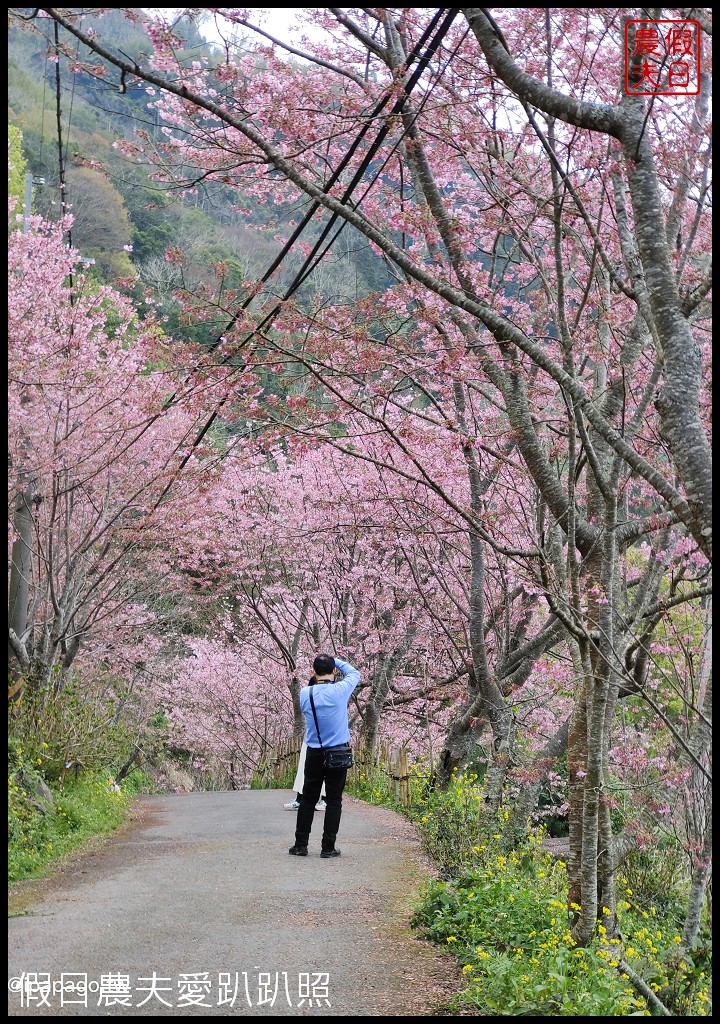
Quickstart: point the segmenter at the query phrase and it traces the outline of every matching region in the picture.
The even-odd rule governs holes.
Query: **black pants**
[[[295,839],[297,845],[307,846],[312,826],[316,805],[319,799],[323,781],[326,789],[322,851],[329,851],[334,849],[342,811],[342,795],[346,783],[347,769],[326,769],[324,765],[324,754],[322,749],[308,747],[306,755],[303,790],[297,815]]]

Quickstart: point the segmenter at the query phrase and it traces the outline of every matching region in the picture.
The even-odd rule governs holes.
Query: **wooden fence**
[[[386,776],[394,790],[395,799],[404,806],[408,806],[410,802],[410,793],[407,751],[405,747],[393,748],[386,742],[382,742],[376,749],[373,759],[368,761],[357,755],[355,759],[355,765],[352,771],[357,776],[375,771],[380,771]]]
[[[379,744],[372,760],[365,759],[358,751],[354,751],[354,765],[348,774],[348,781],[359,781],[361,775],[369,776],[374,772],[380,771],[385,775],[394,791],[395,799],[404,806],[409,806],[411,796],[410,792],[407,751],[405,747],[393,748],[386,742]],[[268,751],[261,764],[258,773],[261,780],[267,784],[278,783],[285,779],[289,770],[296,771],[299,757],[300,745],[293,737],[281,741],[272,749]]]
[[[300,749],[300,745],[294,738],[290,737],[282,740],[273,747],[269,748],[263,756],[256,771],[256,777],[265,784],[277,784],[283,780],[290,769],[294,773],[297,769]]]

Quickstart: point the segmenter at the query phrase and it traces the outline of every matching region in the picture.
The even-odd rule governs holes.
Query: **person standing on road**
[[[350,737],[347,707],[351,694],[360,681],[360,672],[347,662],[326,654],[319,654],[313,661],[314,680],[300,691],[299,699],[306,723],[306,738],[307,748],[303,789],[296,821],[295,844],[288,850],[291,855],[306,856],[316,806],[324,781],[326,806],[320,856],[324,858],[340,857],[340,851],[334,847],[342,813],[342,797],[347,775],[347,768],[326,768],[324,750],[350,743]],[[336,668],[343,677],[335,682]]]
[[[283,805],[284,809],[289,810],[296,810],[299,808],[304,782],[305,761],[307,749],[307,745],[304,740],[301,747],[297,769],[293,787],[295,795],[292,800]],[[323,782],[319,803],[316,806],[316,810],[323,811],[326,809],[325,798],[325,786]],[[312,678],[311,684],[315,682],[315,677]]]

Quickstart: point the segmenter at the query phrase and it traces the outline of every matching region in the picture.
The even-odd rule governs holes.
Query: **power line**
[[[72,84],[70,106],[68,117],[67,132],[67,137],[65,147],[65,163],[67,167],[67,164],[70,130],[71,125],[77,75],[72,75]],[[76,49],[76,64],[79,54],[80,42],[78,39]],[[82,15],[79,23],[82,25]],[[58,66],[59,64],[59,55],[58,57]]]
[[[390,114],[401,113],[406,100],[435,53],[458,13],[458,9],[450,9],[421,58],[420,54],[447,9],[438,9],[406,61],[406,68],[414,61],[418,61],[413,73],[405,84],[402,95],[396,99]],[[334,239],[320,253],[320,249],[338,218],[338,214],[334,213],[283,298],[262,320],[258,326],[243,340],[242,346],[271,322],[285,301],[292,295],[324,256]],[[325,186],[324,193],[328,194],[369,130],[373,120],[388,104],[391,95],[386,95],[379,103]],[[348,201],[390,130],[389,117],[382,127],[343,194],[342,202]],[[190,448],[180,462],[176,471],[157,500],[155,507],[160,503],[172,484],[189,460],[195,448],[200,444],[228,400],[228,395],[218,403],[215,410],[200,430]],[[261,280],[265,284],[322,204],[316,200]],[[104,47],[99,47],[73,27],[62,21],[66,28],[93,49],[121,69],[123,83],[127,73],[138,74],[139,68],[127,65]],[[244,301],[212,348],[216,347],[253,299],[253,294]],[[175,393],[166,402],[159,415],[177,401]],[[168,83],[161,83],[154,74],[150,80],[166,89]],[[58,26],[58,20],[54,10],[45,8]],[[230,355],[221,360],[220,365],[228,361]]]
[[[281,308],[281,303],[288,299],[318,264],[344,228],[344,223],[333,238],[310,266],[320,247],[340,215],[334,213],[282,300],[263,319],[254,331],[245,338],[242,344],[247,344],[251,337],[269,325]],[[403,95],[397,99],[391,111],[391,115],[401,111],[410,93],[429,63],[456,16],[457,10],[451,9],[403,90]],[[390,130],[389,117],[380,130],[369,150],[343,194],[341,201],[347,202]],[[330,179],[324,190],[326,195],[346,166],[367,132],[372,121],[387,104],[390,97],[386,96],[377,106],[375,111],[354,141],[351,147]],[[177,472],[180,473],[217,418],[228,399],[224,397],[201,429],[192,445],[179,464]],[[321,204],[315,201],[303,220],[284,247],[280,255],[283,258]],[[408,65],[414,60],[445,10],[439,9],[408,58]],[[231,321],[226,331],[239,319],[240,312],[248,307],[254,296],[247,298]],[[262,279],[265,284],[282,260],[278,256]],[[158,501],[162,500],[172,484],[172,479],[163,491]],[[213,347],[221,342],[221,336]],[[220,364],[228,361],[229,355]]]
[[[388,104],[391,97],[387,95],[381,99],[368,117],[367,122],[353,141],[337,168],[333,171],[323,190],[327,195],[354,155],[374,121]],[[416,69],[405,88],[404,95],[396,101],[389,115],[401,112],[407,95],[415,85],[454,19],[456,11],[451,11],[426,53],[418,62]],[[327,247],[310,268],[310,265],[323,242],[340,215],[333,212],[328,223],[281,301],[287,301],[327,252]],[[265,284],[289,253],[292,247],[322,204],[316,199],[310,206],[304,217],[260,281]],[[341,198],[341,202],[347,202],[364,175],[374,156],[390,130],[389,119],[382,127]],[[442,16],[444,9],[439,9],[408,57],[408,66],[417,59],[421,49]],[[237,315],[228,324],[223,335],[236,323],[241,311],[246,309],[253,300],[254,295],[244,301]],[[280,309],[278,304],[258,325],[260,330],[267,325]],[[216,347],[222,339],[221,335],[211,347]]]
[[[61,109],[60,49],[59,44],[59,26],[57,21],[54,21],[54,36],[56,61],[55,72],[56,94],[56,121],[58,156],[59,172],[59,189],[61,205],[61,217],[65,216],[67,211],[66,196],[65,166],[64,162],[62,140]],[[73,292],[73,276],[71,267],[69,274],[71,303]],[[67,227],[68,246],[72,246],[71,228]]]

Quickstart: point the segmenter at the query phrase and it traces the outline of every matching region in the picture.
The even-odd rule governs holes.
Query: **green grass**
[[[110,833],[125,821],[131,797],[146,786],[144,778],[140,772],[132,773],[118,791],[112,788],[113,782],[107,773],[83,774],[50,784],[53,806],[38,797],[37,784],[40,775],[36,768],[20,763],[15,766],[9,777],[8,824],[8,882],[46,875],[59,859],[93,837]]]
[[[251,778],[249,786],[250,790],[263,789],[292,789],[296,774],[296,766],[290,766],[282,772],[273,773],[261,771],[257,773]]]

